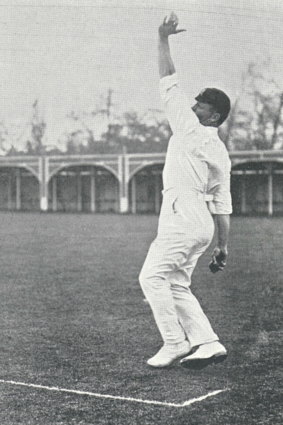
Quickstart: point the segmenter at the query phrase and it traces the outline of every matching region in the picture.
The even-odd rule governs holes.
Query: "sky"
[[[108,88],[112,89],[113,112],[118,113],[130,110],[135,110],[142,113],[150,109],[162,109],[159,98],[157,56],[157,29],[164,16],[174,10],[179,17],[180,27],[187,31],[171,38],[171,52],[182,84],[188,95],[194,97],[203,87],[218,87],[227,92],[232,101],[239,95],[241,88],[241,75],[250,62],[260,62],[269,58],[271,74],[283,88],[283,25],[283,1],[276,0],[171,0],[0,0],[0,121],[6,122],[15,144],[24,140],[32,112],[32,105],[36,98],[47,125],[46,144],[60,146],[61,135],[70,129],[70,120],[65,117],[72,111],[81,112],[104,107]],[[97,122],[97,131],[102,130]]]

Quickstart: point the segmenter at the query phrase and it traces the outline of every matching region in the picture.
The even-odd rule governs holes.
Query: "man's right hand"
[[[175,34],[186,31],[185,29],[177,29],[178,23],[178,19],[177,15],[173,12],[172,12],[169,17],[170,18],[165,17],[163,22],[161,26],[159,28],[159,34],[161,38],[166,38],[170,35]]]

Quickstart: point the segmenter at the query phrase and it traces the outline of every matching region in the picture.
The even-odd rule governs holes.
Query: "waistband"
[[[203,191],[201,191],[197,189],[191,189],[186,191],[186,193],[180,193],[174,188],[169,188],[162,190],[162,193],[163,197],[165,193],[169,192],[173,192],[176,197],[181,196],[191,196],[193,195],[197,197],[197,199],[199,199],[203,200],[207,202],[213,201],[214,197],[213,194],[209,194]]]

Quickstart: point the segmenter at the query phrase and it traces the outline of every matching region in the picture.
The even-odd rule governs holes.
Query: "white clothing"
[[[146,259],[140,274],[140,283],[145,296],[150,304],[156,323],[165,344],[175,344],[183,342],[186,338],[190,343],[191,347],[205,343],[218,340],[217,335],[213,331],[209,322],[196,298],[192,293],[189,287],[192,273],[199,257],[205,250],[211,240],[207,240],[206,243],[198,244],[197,240],[191,240],[187,234],[177,233],[172,232],[164,235],[158,235],[151,245]]]
[[[191,109],[179,86],[176,74],[163,78],[160,82],[161,97],[165,104],[165,109],[173,134],[169,144],[163,174],[163,199],[159,221],[157,237],[151,245],[140,275],[141,286],[153,312],[156,323],[165,344],[180,343],[186,339],[194,346],[213,341],[218,339],[200,305],[190,290],[191,276],[199,257],[205,252],[213,237],[214,225],[211,212],[218,214],[228,214],[232,213],[230,190],[230,174],[231,164],[225,147],[218,137],[216,128],[202,126]]]
[[[204,126],[200,124],[187,99],[180,89],[178,81],[177,73],[160,79],[160,92],[161,98],[165,105],[165,110],[173,135],[169,142],[163,174],[163,180],[164,190],[173,189],[177,195],[186,195],[192,191],[213,195],[213,201],[210,202],[210,206],[213,213],[218,214],[232,214],[232,208],[230,190],[230,180],[231,162],[227,151],[223,143],[219,138],[217,128]]]

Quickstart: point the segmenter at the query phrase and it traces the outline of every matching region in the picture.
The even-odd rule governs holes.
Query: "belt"
[[[213,194],[207,194],[206,192],[202,192],[195,190],[191,190],[187,192],[187,195],[192,194],[196,195],[198,199],[200,199],[206,201],[206,202],[213,201],[214,197]],[[167,192],[171,190],[175,190],[173,188],[170,188],[162,190],[162,194],[164,195]],[[176,193],[176,196],[178,196],[178,193]]]
[[[198,199],[202,199],[207,202],[212,201],[213,201],[214,197],[212,194],[202,193],[203,192],[198,192],[197,195]]]

